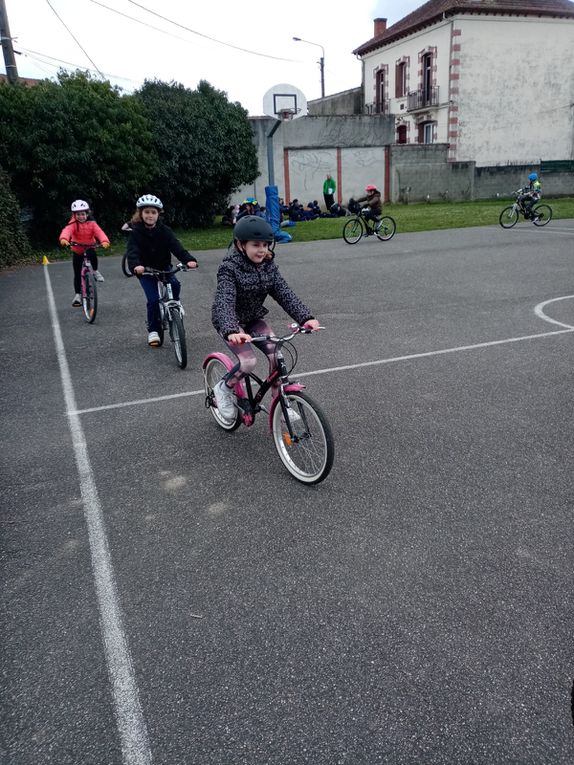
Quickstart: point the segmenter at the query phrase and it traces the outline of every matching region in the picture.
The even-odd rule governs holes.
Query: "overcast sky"
[[[54,77],[59,68],[92,70],[128,92],[138,88],[146,78],[178,82],[193,89],[202,78],[219,90],[225,91],[230,101],[238,101],[254,116],[263,114],[263,94],[276,84],[287,83],[296,87],[310,100],[321,96],[319,60],[324,49],[326,95],[358,86],[361,80],[361,66],[351,51],[372,37],[375,17],[387,18],[389,26],[423,4],[423,0],[338,0],[284,3],[279,1],[242,3],[235,0],[79,0],[5,0],[11,35],[14,39],[18,75],[26,77]],[[309,42],[294,42],[294,35]],[[6,72],[2,57],[0,71]]]

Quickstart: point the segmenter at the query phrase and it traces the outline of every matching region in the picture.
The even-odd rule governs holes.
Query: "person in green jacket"
[[[336,189],[336,184],[334,180],[330,174],[327,174],[326,179],[323,185],[323,192],[324,200],[327,212],[330,212],[331,208],[335,202],[334,196]]]

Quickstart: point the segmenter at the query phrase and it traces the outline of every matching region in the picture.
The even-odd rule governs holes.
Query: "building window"
[[[397,144],[407,144],[407,125],[400,125],[397,129]]]
[[[379,70],[376,74],[376,88],[375,111],[379,114],[384,112],[385,98],[385,91],[384,70]]]
[[[433,58],[431,53],[425,53],[422,58],[422,97],[423,105],[426,105],[430,103],[432,96],[432,82]]]
[[[433,144],[433,138],[435,122],[424,122],[418,125],[418,139],[419,143],[429,144]]]
[[[407,93],[407,65],[404,61],[396,64],[395,75],[395,97],[404,97]]]

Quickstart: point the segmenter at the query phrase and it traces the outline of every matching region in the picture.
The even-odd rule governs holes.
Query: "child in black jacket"
[[[131,227],[127,248],[128,267],[138,278],[147,298],[147,312],[148,344],[153,347],[159,347],[161,343],[159,332],[160,328],[159,296],[156,278],[144,275],[145,268],[149,267],[158,270],[170,271],[172,254],[191,269],[197,267],[196,258],[187,251],[179,241],[171,229],[159,220],[160,213],[163,209],[163,203],[154,195],[146,194],[139,198],[136,204],[136,211],[130,222]],[[181,286],[174,274],[169,277],[174,299],[179,300]]]

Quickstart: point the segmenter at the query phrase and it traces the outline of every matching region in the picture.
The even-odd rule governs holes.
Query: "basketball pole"
[[[267,135],[267,150],[268,172],[268,185],[272,186],[275,185],[274,174],[273,140],[273,136],[282,122],[278,118]]]

